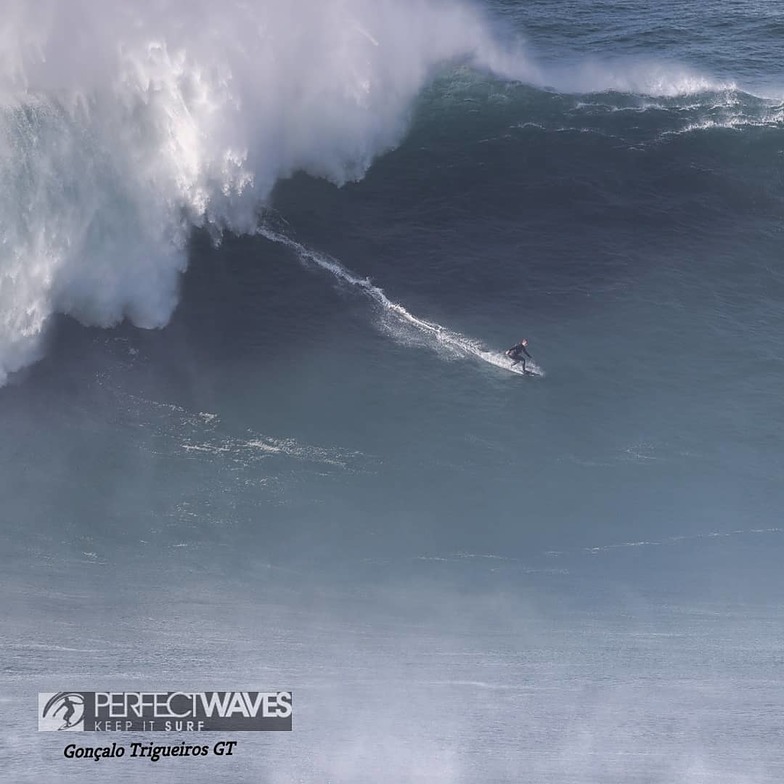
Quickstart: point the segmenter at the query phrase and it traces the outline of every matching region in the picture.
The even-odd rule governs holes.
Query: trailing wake
[[[478,340],[470,338],[436,323],[417,317],[400,304],[389,299],[382,289],[372,284],[370,280],[357,277],[336,260],[309,248],[285,235],[273,230],[266,226],[257,228],[257,233],[271,241],[285,246],[294,252],[298,259],[306,266],[314,265],[328,272],[341,281],[357,288],[377,304],[381,310],[383,327],[394,337],[403,342],[417,342],[438,352],[440,356],[449,355],[453,358],[473,358],[515,373],[522,372],[511,368],[509,362],[502,353],[492,351]],[[544,377],[544,372],[534,361],[527,361],[527,368],[530,373]]]

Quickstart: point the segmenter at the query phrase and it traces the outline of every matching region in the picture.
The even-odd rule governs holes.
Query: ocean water
[[[767,784],[784,779],[783,592],[784,266],[784,83],[781,5],[774,2],[440,2],[436,0],[87,3],[0,2],[0,555],[1,661],[0,780],[12,782],[166,781],[682,784]],[[62,736],[37,732],[36,692],[65,690],[292,689],[293,732],[244,735],[233,758],[67,761]],[[537,376],[510,374],[500,353],[527,336]],[[192,736],[116,736],[112,740],[192,741]]]

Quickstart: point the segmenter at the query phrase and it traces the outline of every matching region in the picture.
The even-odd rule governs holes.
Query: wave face
[[[40,356],[45,329],[54,313],[66,313],[90,325],[110,326],[126,318],[139,327],[154,328],[166,324],[177,302],[179,278],[186,265],[186,244],[191,227],[207,227],[218,240],[221,231],[250,232],[256,228],[258,210],[277,181],[301,170],[340,184],[360,178],[378,155],[398,144],[408,128],[413,102],[440,69],[458,64],[506,79],[571,92],[616,90],[666,96],[735,88],[731,83],[712,80],[676,65],[645,61],[538,66],[518,38],[509,38],[476,7],[437,0],[318,0],[262,0],[221,3],[143,0],[134,4],[6,0],[0,4],[0,214],[0,380]]]

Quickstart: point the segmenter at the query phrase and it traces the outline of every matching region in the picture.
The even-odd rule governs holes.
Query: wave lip
[[[739,89],[734,81],[719,80],[708,77],[680,64],[640,60],[590,60],[567,67],[553,69],[551,84],[560,92],[591,94],[607,92],[618,92],[658,98],[672,98],[705,93],[733,92]]]

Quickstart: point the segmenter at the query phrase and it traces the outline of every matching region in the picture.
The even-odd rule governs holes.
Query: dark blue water
[[[483,10],[498,41],[522,36],[541,78],[512,81],[460,60],[442,63],[412,105],[401,143],[377,155],[368,171],[338,186],[307,164],[279,179],[258,214],[262,233],[191,228],[176,312],[163,330],[85,326],[66,316],[53,316],[39,362],[14,375],[0,393],[3,586],[4,706],[9,720],[0,745],[8,781],[157,780],[396,782],[775,782],[781,780],[782,529],[784,273],[781,266],[782,166],[781,18],[776,4],[541,3],[493,2]],[[60,737],[35,734],[35,692],[69,688],[202,689],[257,687],[294,689],[295,729],[291,735],[241,739],[237,760],[65,762]],[[488,360],[524,336],[543,375],[523,378]]]

